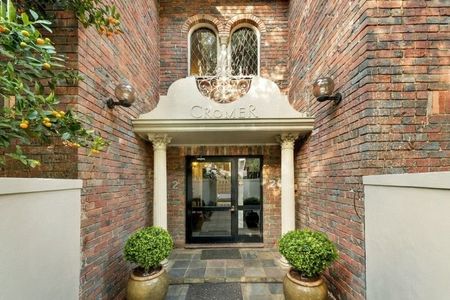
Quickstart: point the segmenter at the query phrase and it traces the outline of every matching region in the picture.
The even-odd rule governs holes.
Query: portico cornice
[[[171,146],[180,145],[234,145],[279,144],[279,135],[286,134],[295,134],[300,136],[312,131],[314,124],[314,118],[288,118],[284,119],[239,119],[209,120],[157,120],[141,119],[133,120],[134,131],[146,140],[150,134],[169,134],[172,139]]]

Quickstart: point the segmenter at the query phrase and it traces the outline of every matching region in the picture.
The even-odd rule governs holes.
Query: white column
[[[279,139],[281,146],[281,223],[282,235],[292,230],[295,230],[295,189],[294,166],[294,144],[298,136],[298,134],[282,134]],[[280,262],[281,266],[285,267],[289,267],[287,260],[281,255]]]
[[[282,234],[295,229],[295,190],[294,167],[294,143],[298,136],[295,134],[283,134],[280,136],[281,152],[281,212],[282,230]]]
[[[153,201],[153,225],[167,229],[167,176],[166,153],[167,144],[170,144],[171,138],[166,135],[162,135],[150,134],[148,139],[153,142],[154,156],[154,184],[153,188],[154,192]]]

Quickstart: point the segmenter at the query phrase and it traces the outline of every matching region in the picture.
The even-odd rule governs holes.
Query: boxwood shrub
[[[299,230],[291,231],[282,236],[279,242],[279,248],[280,252],[297,272],[302,276],[308,278],[313,278],[317,277],[338,258],[338,253],[334,244],[330,241],[326,235],[320,232],[312,231],[307,229],[305,230]]]
[[[171,236],[165,229],[157,227],[146,227],[135,232],[130,236],[125,245],[124,251],[124,255],[127,261],[131,262],[144,269],[146,273],[150,273],[153,270],[158,268],[161,262],[169,256],[171,251],[173,248],[173,241]]]

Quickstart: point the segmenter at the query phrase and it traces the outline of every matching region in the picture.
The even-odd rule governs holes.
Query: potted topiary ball
[[[169,278],[165,270],[161,265],[162,261],[168,258],[173,247],[173,241],[169,233],[164,229],[157,227],[147,227],[137,231],[130,236],[125,245],[124,251],[125,259],[138,266],[132,272],[127,284],[127,300],[144,300],[148,299],[157,300],[164,300],[167,293],[169,284]]]
[[[297,300],[305,299],[316,300],[326,300],[328,296],[328,292],[326,284],[321,275],[325,269],[331,265],[338,257],[338,253],[334,244],[329,240],[325,234],[309,230],[296,230],[287,233],[279,240],[279,248],[280,252],[292,267],[287,274],[284,280],[283,284],[285,299],[290,300],[296,299]]]

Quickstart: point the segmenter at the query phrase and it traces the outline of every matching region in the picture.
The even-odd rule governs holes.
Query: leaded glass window
[[[245,76],[258,75],[258,37],[256,32],[251,28],[246,27],[242,27],[233,32],[231,39],[231,63],[232,75],[237,76]]]
[[[190,71],[191,75],[196,76],[210,76],[215,74],[217,63],[217,39],[216,35],[212,29],[206,28],[200,28],[191,33],[190,50]]]

